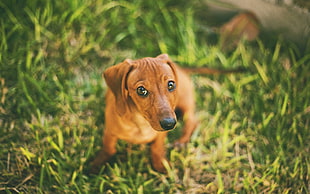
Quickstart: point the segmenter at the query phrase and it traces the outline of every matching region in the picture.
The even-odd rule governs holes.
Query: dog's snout
[[[161,127],[165,130],[170,130],[174,128],[176,124],[176,122],[177,122],[175,118],[172,118],[168,117],[170,118],[165,118],[160,121],[160,123]]]

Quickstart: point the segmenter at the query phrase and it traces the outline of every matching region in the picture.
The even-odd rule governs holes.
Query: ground
[[[22,192],[27,193],[226,193],[310,193],[309,125],[310,119],[310,84],[309,80],[310,64],[310,46],[303,51],[295,45],[280,39],[266,43],[263,36],[250,43],[242,42],[231,51],[222,51],[216,42],[201,25],[194,11],[199,2],[189,2],[184,0],[152,1],[135,0],[129,1],[74,0],[53,2],[45,1],[1,1],[0,6],[0,135],[0,191],[8,193]],[[207,66],[215,68],[227,68],[242,67],[248,70],[240,74],[206,76],[192,75],[196,90],[197,114],[200,124],[188,145],[180,149],[174,149],[169,143],[176,139],[183,123],[179,123],[176,130],[170,132],[167,141],[168,154],[171,164],[167,174],[160,174],[151,169],[148,146],[131,145],[120,140],[115,162],[102,168],[98,174],[93,175],[87,174],[88,162],[100,148],[102,131],[104,127],[103,111],[105,106],[104,95],[107,87],[100,75],[104,69],[127,58],[139,58],[149,56],[156,56],[161,53],[168,53],[172,59],[182,66]]]

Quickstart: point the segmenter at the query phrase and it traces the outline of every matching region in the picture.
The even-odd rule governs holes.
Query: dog
[[[239,70],[230,70],[224,71],[205,68],[182,68],[177,65],[169,58],[167,54],[162,54],[154,58],[148,57],[136,60],[127,59],[123,62],[108,68],[102,73],[108,87],[106,95],[105,122],[105,128],[102,140],[103,146],[91,164],[93,172],[110,159],[117,152],[116,145],[119,139],[135,144],[143,144],[150,143],[152,167],[158,172],[165,173],[166,169],[164,163],[169,163],[166,158],[165,143],[167,132],[172,130],[176,127],[177,119],[176,112],[181,113],[184,123],[181,137],[174,143],[177,145],[182,145],[187,143],[198,124],[198,120],[195,116],[195,106],[194,87],[188,73],[199,73],[204,74],[227,73],[234,72]]]

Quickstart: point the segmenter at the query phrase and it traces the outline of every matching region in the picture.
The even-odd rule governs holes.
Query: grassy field
[[[210,45],[210,35],[200,23],[201,19],[196,17],[195,10],[201,6],[198,1],[172,0],[146,1],[142,0],[120,1],[101,0],[29,1],[5,0],[0,3],[0,193],[203,193],[310,193],[310,136],[309,132],[310,118],[310,48],[302,51],[295,46],[280,39],[267,44],[261,39],[250,44],[242,43],[231,52],[222,52],[217,44]],[[103,111],[105,106],[104,97],[106,86],[100,75],[104,69],[127,58],[138,58],[148,56],[155,56],[161,53],[167,53],[182,66],[207,66],[217,68],[243,67],[249,70],[243,74],[208,76],[192,76],[196,87],[197,115],[201,122],[190,143],[184,148],[177,150],[167,144],[171,166],[166,174],[157,173],[151,169],[148,146],[130,145],[123,141],[119,141],[116,162],[106,166],[97,175],[90,175],[84,172],[88,167],[88,161],[101,147],[101,136],[104,125]],[[180,123],[175,131],[170,131],[168,142],[175,140],[182,124]]]

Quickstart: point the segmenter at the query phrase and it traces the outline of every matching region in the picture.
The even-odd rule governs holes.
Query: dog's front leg
[[[112,156],[116,153],[116,145],[118,138],[115,136],[111,134],[106,130],[103,137],[103,146],[92,163],[91,164],[91,171],[93,172],[98,171],[103,164],[109,161]]]
[[[189,111],[185,112],[183,117],[184,121],[184,126],[182,130],[182,135],[175,143],[176,146],[182,146],[190,141],[191,136],[194,131],[196,128],[198,124],[198,122],[195,116],[194,111]]]
[[[152,164],[154,169],[159,172],[164,173],[166,172],[166,169],[164,165],[163,164],[164,161],[167,161],[166,156],[165,146],[165,141],[167,134],[167,132],[159,132],[155,140],[152,142],[151,147],[151,154]]]

